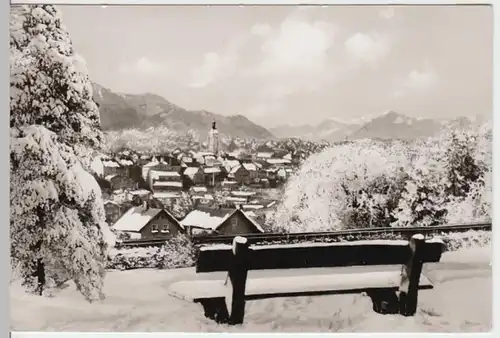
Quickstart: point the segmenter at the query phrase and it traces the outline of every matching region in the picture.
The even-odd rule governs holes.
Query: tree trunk
[[[36,277],[36,286],[35,290],[37,294],[42,295],[46,281],[45,266],[43,262],[42,258],[38,258],[35,264],[36,264],[36,268],[32,275],[32,277]],[[35,246],[35,251],[39,251],[41,249],[42,241],[38,241],[36,245]]]

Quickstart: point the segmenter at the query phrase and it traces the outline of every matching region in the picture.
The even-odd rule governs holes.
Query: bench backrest
[[[275,245],[250,246],[245,257],[246,270],[285,269],[355,266],[366,265],[394,265],[407,263],[413,254],[408,240],[369,240],[367,241],[360,241],[333,243],[314,243]],[[211,247],[201,247],[199,254],[196,269],[198,273],[222,271],[229,271],[233,265],[234,259],[233,248],[229,245],[215,245]],[[421,258],[422,263],[439,262],[445,246],[441,240],[428,240],[423,243]]]

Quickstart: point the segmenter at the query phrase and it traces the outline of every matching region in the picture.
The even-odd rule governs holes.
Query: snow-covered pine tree
[[[92,151],[101,145],[102,135],[99,126],[98,108],[92,98],[92,89],[83,61],[74,53],[69,36],[62,24],[60,13],[53,5],[32,5],[28,6],[17,6],[11,10],[10,27],[11,31],[10,48],[10,125],[11,129],[10,198],[11,262],[28,290],[42,294],[50,279],[63,277],[74,281],[79,291],[90,301],[104,297],[102,291],[106,253],[106,244],[113,244],[114,238],[106,225],[100,189],[92,175],[88,172]]]
[[[10,24],[10,50],[11,54],[10,65],[10,106],[11,110],[10,119],[11,127],[27,125],[42,125],[57,134],[59,141],[69,145],[75,150],[86,166],[91,154],[87,151],[102,146],[103,136],[101,132],[98,108],[92,97],[92,85],[88,77],[85,61],[74,52],[69,35],[62,23],[60,13],[53,5],[31,5],[29,6],[17,6],[12,9]]]

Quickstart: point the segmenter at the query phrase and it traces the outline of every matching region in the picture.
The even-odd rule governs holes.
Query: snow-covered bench
[[[365,293],[373,300],[373,310],[382,313],[397,313],[407,316],[414,315],[417,307],[418,289],[433,289],[431,281],[421,273],[424,263],[439,262],[445,246],[440,239],[425,240],[423,235],[414,235],[410,241],[398,240],[379,240],[333,243],[315,243],[249,246],[246,237],[236,237],[231,245],[217,245],[200,249],[196,269],[197,273],[228,271],[226,280],[190,280],[176,282],[170,285],[169,294],[174,297],[202,304],[206,316],[220,323],[228,323],[234,325],[243,323],[245,308],[245,301],[270,298],[355,293]],[[247,278],[248,270],[261,270],[321,268],[361,266],[376,266],[382,266],[376,271],[363,272],[364,269],[338,273],[330,271],[326,274],[305,274],[294,276]],[[402,265],[402,270],[385,268],[384,265]]]

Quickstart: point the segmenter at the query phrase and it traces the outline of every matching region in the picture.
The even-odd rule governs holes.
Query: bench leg
[[[233,252],[234,266],[229,271],[228,276],[232,286],[231,309],[229,324],[234,325],[243,324],[245,312],[245,293],[248,270],[247,272],[246,260],[249,249],[248,250],[249,245],[246,238],[236,237],[233,241]]]
[[[391,290],[375,290],[371,291],[367,291],[367,295],[371,298],[373,306],[373,310],[377,313],[382,314],[395,314],[399,312],[399,300],[397,295],[395,291]]]
[[[399,314],[406,316],[411,316],[415,315],[417,308],[419,283],[423,265],[422,258],[423,253],[424,237],[421,235],[415,235],[411,238],[409,247],[411,251],[411,255],[409,260],[402,268],[400,289],[399,290]]]
[[[209,299],[205,299],[200,302],[204,309],[205,318],[206,317],[215,321],[221,324],[225,324],[229,322],[229,315],[224,296],[219,298]]]

